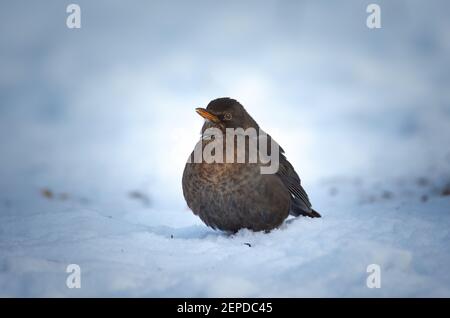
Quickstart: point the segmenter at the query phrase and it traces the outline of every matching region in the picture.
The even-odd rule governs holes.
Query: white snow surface
[[[243,230],[233,235],[213,231],[202,224],[187,209],[165,210],[146,207],[125,198],[121,211],[96,206],[37,198],[33,203],[33,213],[21,213],[12,207],[3,212],[0,229],[0,246],[2,253],[0,268],[0,289],[3,296],[78,296],[229,297],[311,297],[356,296],[373,297],[396,296],[446,296],[450,294],[449,253],[450,234],[449,197],[433,196],[423,203],[413,191],[408,194],[392,192],[393,199],[383,198],[383,194],[373,190],[373,197],[367,202],[358,200],[354,194],[362,191],[359,182],[350,180],[329,181],[310,191],[324,217],[320,219],[299,218],[288,220],[282,227],[267,234]],[[82,289],[67,289],[65,268],[72,263],[78,264],[82,271]],[[369,289],[366,285],[368,264],[378,264],[381,268],[381,289]],[[337,194],[321,193],[324,188],[334,187],[337,181]],[[419,194],[423,191],[422,186],[416,185]]]
[[[137,1],[132,3],[108,1],[78,1],[82,9],[82,29],[67,30],[65,5],[55,1],[4,1],[0,5],[0,297],[150,296],[155,297],[355,297],[450,297],[450,61],[450,24],[447,1],[381,1],[383,29],[369,30],[365,25],[367,1],[354,1],[332,4],[326,1],[227,1]],[[181,177],[187,156],[195,145],[202,122],[193,110],[220,96],[231,96],[240,100],[265,131],[277,140],[298,172],[316,210],[324,216],[320,219],[291,218],[271,233],[255,233],[244,229],[233,236],[207,228],[186,206],[181,189]],[[81,289],[69,289],[66,285],[68,264],[78,264],[81,269]],[[366,284],[370,263],[381,267],[381,288],[369,289]]]

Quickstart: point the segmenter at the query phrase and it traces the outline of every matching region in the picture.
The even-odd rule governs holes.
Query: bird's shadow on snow
[[[203,239],[213,237],[224,237],[228,236],[225,232],[215,231],[214,230],[204,226],[200,225],[193,225],[189,226],[180,228],[174,228],[167,226],[158,226],[147,228],[151,233],[172,239]]]
[[[231,239],[242,236],[247,236],[250,234],[254,235],[261,234],[269,235],[273,232],[254,232],[250,230],[244,229],[241,230],[236,233],[232,233],[215,230],[203,225],[194,225],[178,228],[174,228],[169,226],[161,225],[162,226],[147,227],[147,231],[160,236],[171,239],[192,239],[223,238],[227,238]],[[277,229],[281,231],[285,230],[295,222],[299,218],[289,218]]]

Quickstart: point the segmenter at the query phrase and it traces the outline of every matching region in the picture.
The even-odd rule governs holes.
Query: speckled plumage
[[[183,175],[182,183],[184,196],[188,205],[194,214],[198,215],[204,223],[215,229],[232,232],[245,228],[257,231],[269,231],[281,225],[290,214],[295,216],[302,215],[313,217],[321,217],[318,213],[312,209],[308,196],[300,184],[300,179],[292,166],[284,155],[284,151],[280,148],[280,166],[278,172],[274,174],[261,174],[260,167],[262,163],[236,163],[187,163]],[[229,98],[222,98],[211,101],[206,109],[210,113],[220,118],[220,122],[206,121],[202,129],[202,134],[208,127],[216,127],[220,129],[241,127],[245,129],[251,127],[258,129],[258,125],[237,101]],[[224,114],[231,113],[233,119],[226,120]],[[201,141],[204,147],[209,141]]]

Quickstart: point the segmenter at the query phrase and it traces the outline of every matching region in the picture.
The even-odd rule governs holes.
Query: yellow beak
[[[201,116],[207,120],[211,121],[215,123],[219,123],[220,121],[220,119],[215,115],[206,110],[207,109],[201,108],[196,108],[196,112]]]

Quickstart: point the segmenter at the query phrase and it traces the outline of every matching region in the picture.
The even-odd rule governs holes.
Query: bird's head
[[[202,129],[202,133],[208,128],[220,128],[223,132],[227,128],[243,128],[244,130],[251,127],[257,129],[258,126],[254,119],[250,116],[241,104],[236,100],[229,98],[220,98],[213,100],[208,104],[206,108],[196,108],[196,112],[205,119],[205,122]]]

